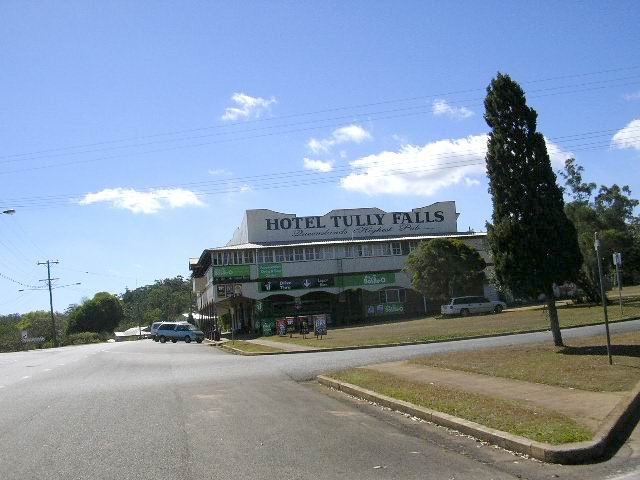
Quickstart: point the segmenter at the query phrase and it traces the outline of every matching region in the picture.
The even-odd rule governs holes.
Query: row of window
[[[407,255],[417,247],[418,241],[408,241],[383,242],[328,246],[285,247],[251,250],[240,250],[218,251],[213,253],[213,265],[234,265],[258,263],[291,262],[346,258]]]
[[[401,288],[402,289],[384,289],[379,291],[379,302],[384,304],[385,303],[396,303],[400,302],[404,303],[406,300],[406,290]]]

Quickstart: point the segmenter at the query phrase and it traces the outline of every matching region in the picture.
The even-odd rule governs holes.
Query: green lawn
[[[640,331],[612,335],[612,351],[614,366],[608,366],[604,335],[597,337],[568,340],[565,348],[557,348],[550,345],[542,344],[439,354],[412,360],[411,363],[463,371],[592,391],[630,391],[640,379]]]
[[[259,345],[250,342],[239,340],[232,341],[226,342],[223,345],[227,347],[231,347],[248,353],[265,353],[280,352],[284,351],[284,350],[267,346]]]
[[[382,323],[378,324],[345,328],[331,329],[322,340],[312,337],[304,339],[300,336],[288,337],[270,336],[269,340],[320,348],[340,347],[418,341],[430,341],[491,334],[513,333],[525,331],[547,329],[549,324],[545,311],[541,308],[504,312],[500,314],[484,315],[461,318],[446,318],[430,317],[414,320]],[[603,321],[602,307],[598,306],[569,305],[558,307],[561,327],[579,326]],[[640,316],[640,297],[625,297],[624,302],[624,315],[620,315],[617,305],[612,304],[609,309],[609,317],[612,322]]]
[[[471,393],[448,387],[408,381],[389,374],[363,368],[347,369],[328,376],[344,382],[357,385],[381,394],[472,421],[496,429],[542,442],[557,444],[584,441],[592,438],[592,432],[572,419],[564,415],[520,402],[505,400],[485,395]]]

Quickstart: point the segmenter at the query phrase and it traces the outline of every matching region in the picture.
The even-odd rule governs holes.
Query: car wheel
[[[496,305],[494,309],[494,312],[497,314],[501,313],[503,310],[503,306],[501,305]]]
[[[163,336],[162,335],[159,339],[160,343],[166,343],[166,338]]]
[[[202,343],[203,340],[202,339],[198,339],[195,341],[199,344]]]
[[[190,343],[191,341],[191,340],[190,336],[186,336],[184,339],[185,343]]]
[[[460,310],[460,315],[464,317],[469,316],[470,313],[468,309],[465,308]]]
[[[175,339],[170,340],[173,342],[171,343],[175,343],[178,341]]]

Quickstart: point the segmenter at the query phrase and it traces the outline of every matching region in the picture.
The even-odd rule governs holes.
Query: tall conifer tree
[[[485,101],[485,120],[492,130],[489,136],[486,160],[489,180],[489,189],[493,202],[492,224],[488,224],[488,240],[493,254],[497,280],[516,294],[535,295],[546,294],[551,329],[556,347],[563,345],[552,286],[575,280],[582,262],[575,228],[565,215],[563,197],[552,168],[543,135],[537,131],[537,114],[535,110],[527,106],[525,95],[521,87],[507,75],[499,74],[489,84]]]

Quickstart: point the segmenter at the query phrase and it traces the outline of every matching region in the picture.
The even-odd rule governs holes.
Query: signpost
[[[598,233],[595,231],[594,238],[595,236],[594,247],[596,252],[600,285],[601,298],[603,307],[606,336],[608,362],[612,366],[612,361],[610,341],[610,336],[608,320],[607,305],[607,300],[605,294],[605,290],[603,281],[602,268],[602,263],[600,255],[601,242],[598,237]]]
[[[621,272],[620,268],[622,264],[622,257],[620,252],[614,252],[613,255],[613,262],[616,268],[616,273],[619,295],[619,304],[620,312],[621,318],[623,314],[622,297],[622,279]]]

